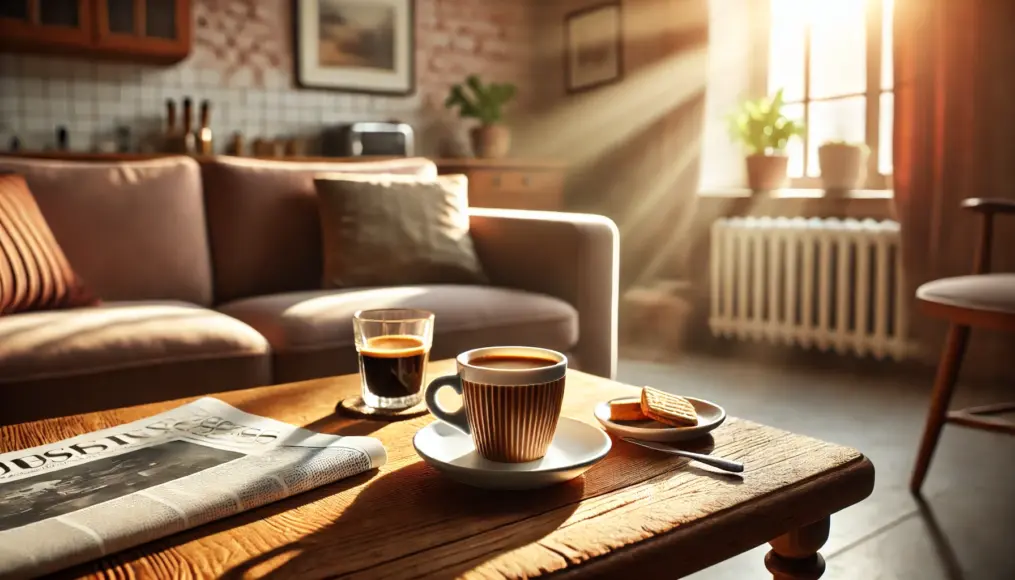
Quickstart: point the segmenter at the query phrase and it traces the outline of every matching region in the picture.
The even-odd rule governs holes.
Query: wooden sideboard
[[[436,163],[440,174],[465,174],[469,181],[469,201],[471,206],[478,207],[556,211],[563,211],[566,170],[566,166],[556,162],[510,159],[494,160],[465,158],[461,159],[437,159]]]

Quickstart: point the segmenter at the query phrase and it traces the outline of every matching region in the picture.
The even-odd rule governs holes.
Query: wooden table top
[[[383,468],[67,570],[67,576],[140,577],[272,576],[287,577],[413,578],[422,576],[484,578],[535,577],[551,573],[589,577],[679,577],[721,561],[865,499],[873,490],[874,468],[859,451],[732,417],[713,433],[714,454],[745,462],[743,477],[716,472],[694,463],[615,440],[609,456],[581,477],[555,487],[525,492],[498,492],[476,489],[451,481],[423,463],[412,448],[413,433],[434,419],[429,416],[391,423],[346,418],[333,412],[337,400],[359,392],[357,375],[222,393],[217,397],[245,411],[321,432],[378,437],[388,450],[388,462]],[[182,404],[189,399],[0,427],[0,452],[34,446],[146,417]],[[569,371],[563,414],[598,426],[591,412],[596,402],[633,393],[635,388],[575,371]],[[431,363],[432,377],[453,371],[453,360]]]

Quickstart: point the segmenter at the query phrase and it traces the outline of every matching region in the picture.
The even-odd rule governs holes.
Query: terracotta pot
[[[756,154],[746,157],[747,166],[748,184],[751,190],[756,192],[778,190],[785,186],[787,179],[788,156],[780,155],[772,155]]]
[[[839,143],[831,143],[820,146],[818,151],[820,169],[823,186],[826,191],[847,191],[860,187],[866,176],[866,171],[868,151],[865,147]]]
[[[481,158],[501,158],[506,157],[510,149],[511,139],[510,128],[500,125],[484,125],[471,129],[470,134],[473,152],[476,157]]]

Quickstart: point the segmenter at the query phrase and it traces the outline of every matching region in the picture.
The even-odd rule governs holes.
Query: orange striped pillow
[[[99,301],[85,289],[80,279],[72,269],[51,231],[23,177],[14,173],[0,174],[0,315],[39,310],[47,310],[95,305]]]

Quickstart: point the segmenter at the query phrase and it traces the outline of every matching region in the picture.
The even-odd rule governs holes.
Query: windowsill
[[[760,192],[756,193],[746,188],[711,188],[698,192],[699,197],[724,199],[750,198],[769,199],[814,199],[837,200],[892,200],[895,193],[891,190],[877,190],[865,189],[831,193],[823,189],[807,188],[789,188],[767,192]]]

